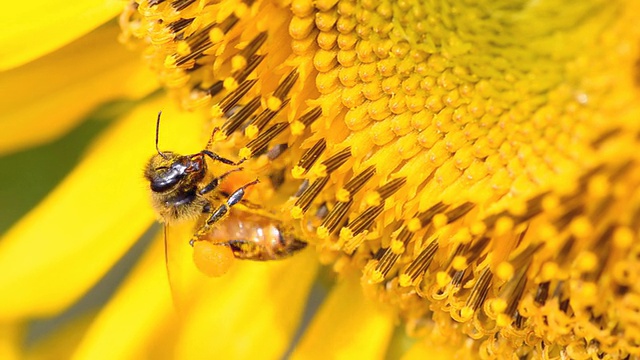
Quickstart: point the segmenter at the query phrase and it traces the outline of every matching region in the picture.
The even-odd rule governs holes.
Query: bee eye
[[[163,192],[169,190],[175,186],[183,179],[185,175],[185,171],[180,171],[180,169],[172,166],[171,168],[164,167],[162,168],[158,168],[155,170],[162,169],[167,170],[165,171],[157,172],[156,176],[151,179],[151,190],[155,192]]]

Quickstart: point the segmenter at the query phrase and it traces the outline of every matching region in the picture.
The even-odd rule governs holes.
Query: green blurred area
[[[50,143],[26,150],[0,157],[0,234],[4,234],[11,226],[32,208],[42,199],[69,173],[82,157],[85,150],[100,133],[116,118],[131,108],[132,103],[127,101],[119,101],[102,106],[91,114],[76,128],[62,137]]]

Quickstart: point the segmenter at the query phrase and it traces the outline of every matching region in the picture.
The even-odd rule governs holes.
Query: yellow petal
[[[328,357],[336,359],[382,359],[386,352],[394,327],[395,319],[392,313],[380,308],[380,305],[364,297],[360,283],[354,279],[344,279],[331,292],[309,326],[294,353],[291,359],[324,359]]]
[[[74,127],[84,116],[101,103],[122,98],[139,98],[153,91],[158,86],[153,76],[139,61],[140,54],[126,49],[116,41],[120,29],[115,23],[104,26],[61,49],[40,59],[15,69],[0,74],[0,107],[3,112],[0,122],[0,154],[52,140]]]
[[[175,307],[180,315],[189,310],[189,307],[200,294],[195,291],[198,283],[207,283],[211,280],[198,271],[193,260],[193,248],[189,246],[185,246],[193,234],[194,224],[190,222],[166,225],[163,232],[166,237],[165,242],[166,265],[168,274],[169,281],[171,285],[171,293]]]
[[[23,330],[21,326],[17,324],[7,323],[0,323],[0,359],[10,360],[17,359],[21,359],[20,348],[20,343],[22,339]]]
[[[312,252],[308,251],[286,261],[261,263],[238,261],[229,275],[215,279],[208,278],[198,272],[191,259],[192,249],[187,243],[193,232],[188,223],[183,226],[171,226],[168,258],[172,263],[170,267],[171,288],[182,319],[182,328],[174,323],[174,308],[170,296],[160,238],[122,287],[97,318],[74,355],[74,359],[155,358],[244,358],[243,351],[253,351],[261,358],[279,358],[291,341],[317,268]],[[158,349],[170,348],[177,339],[176,355]],[[210,341],[211,334],[224,334],[219,341]],[[245,343],[252,343],[251,347],[246,348]],[[222,341],[225,337],[234,341]],[[220,321],[220,316],[225,317],[225,321]],[[256,303],[255,298],[263,299]],[[247,328],[248,321],[252,327]]]
[[[5,30],[0,35],[0,70],[6,70],[20,65],[59,48],[92,30],[114,17],[122,10],[123,2],[116,0],[83,0],[63,3],[44,0],[35,0],[24,2],[5,2],[0,17],[0,22]]]
[[[148,158],[154,152],[155,114],[163,106],[159,100],[141,107],[131,115],[119,121],[99,139],[87,156],[65,180],[34,209],[13,227],[0,241],[0,287],[3,293],[0,297],[0,319],[53,314],[68,306],[97,281],[133,243],[152,222],[153,215],[147,200],[148,184],[143,183],[142,170]],[[193,146],[202,129],[201,116],[177,116],[175,107],[165,112],[163,143]]]
[[[286,260],[266,262],[237,261],[226,276],[199,283],[200,297],[188,308],[189,312],[184,315],[184,323],[176,349],[176,359],[249,359],[253,358],[268,359],[280,359],[290,344],[301,319],[308,294],[318,268],[318,264],[313,251],[306,250]]]
[[[143,358],[144,351],[150,347],[151,341],[162,328],[166,328],[174,313],[164,263],[164,254],[161,235],[155,241],[131,274],[115,295],[103,309],[89,328],[73,356],[74,359],[128,359]]]

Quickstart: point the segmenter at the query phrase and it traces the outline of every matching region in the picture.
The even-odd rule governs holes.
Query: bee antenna
[[[155,145],[158,154],[166,160],[168,160],[168,158],[164,153],[160,151],[158,146],[159,132],[160,121],[161,117],[162,111],[160,111],[158,112],[156,128]]]

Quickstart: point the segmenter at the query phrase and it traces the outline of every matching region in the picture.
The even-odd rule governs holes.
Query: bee
[[[219,184],[232,173],[244,170],[240,165],[246,160],[234,161],[220,156],[211,150],[212,140],[207,144],[206,148],[197,153],[189,155],[182,155],[172,152],[159,150],[158,143],[161,113],[159,111],[156,126],[156,153],[147,163],[144,174],[150,185],[152,205],[163,221],[168,224],[191,219],[199,219],[200,225],[188,243],[194,247],[194,261],[200,270],[209,275],[220,275],[226,271],[232,258],[263,261],[283,259],[304,248],[307,244],[292,235],[293,231],[257,205],[250,205],[244,199],[247,189],[259,183],[257,179],[244,184],[229,194],[220,190]],[[220,163],[232,169],[210,179],[208,162]]]

